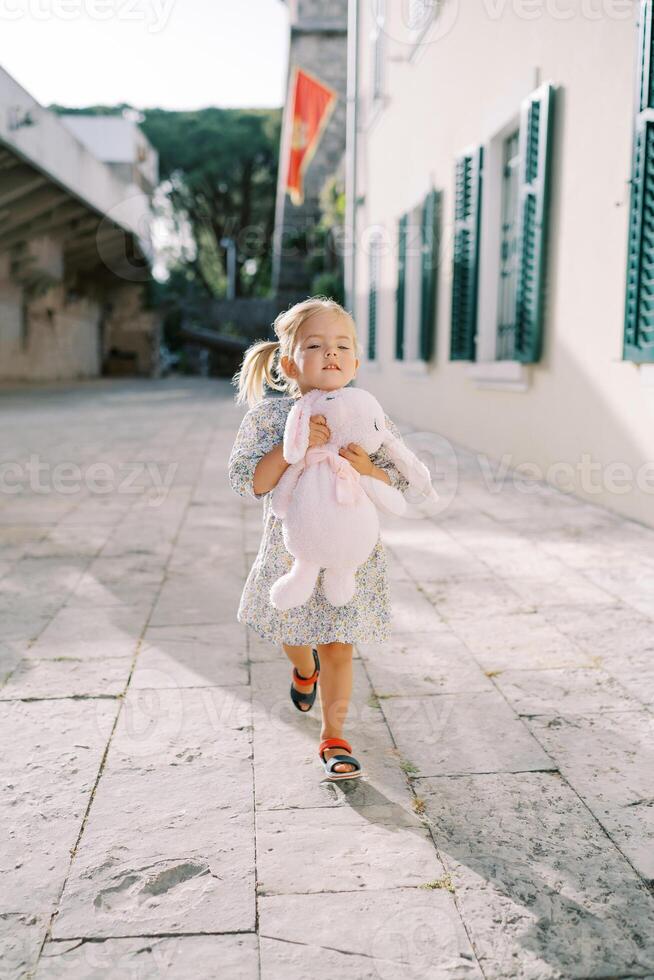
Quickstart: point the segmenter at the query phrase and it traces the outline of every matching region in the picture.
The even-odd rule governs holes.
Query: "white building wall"
[[[560,463],[574,467],[574,482],[563,486],[591,501],[654,526],[654,365],[639,366],[621,359],[622,347],[635,52],[636,5],[616,2],[498,3],[458,3],[450,31],[424,46],[417,60],[409,62],[400,4],[387,3],[385,82],[386,104],[375,116],[370,107],[372,4],[361,3],[361,87],[358,192],[366,197],[357,214],[358,240],[369,225],[383,225],[391,245],[381,259],[381,287],[378,320],[378,366],[360,370],[358,381],[383,398],[386,409],[421,430],[432,430],[494,459],[507,456],[511,466],[532,462],[547,480],[562,485],[553,467]],[[547,293],[542,357],[539,363],[517,368],[522,387],[475,378],[480,366],[449,359],[454,172],[455,157],[469,146],[486,140],[519,110],[520,100],[546,80],[557,86],[552,158]],[[435,357],[427,367],[394,361],[397,266],[397,219],[421,200],[432,183],[443,191],[441,266],[439,273]],[[360,247],[356,267],[356,313],[362,340],[366,335],[368,258]],[[480,255],[480,324],[494,320],[494,311],[484,305],[484,276],[498,259],[487,241]],[[602,467],[589,484],[582,472],[584,454]],[[486,183],[482,191],[491,210],[499,204]],[[557,19],[548,9],[573,12],[569,19]],[[525,11],[541,13],[533,20],[520,15]],[[606,11],[595,20],[588,13]]]

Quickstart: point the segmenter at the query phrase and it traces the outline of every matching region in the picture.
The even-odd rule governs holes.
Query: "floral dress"
[[[323,572],[321,568],[312,596],[302,605],[286,610],[276,610],[270,601],[270,589],[273,583],[290,569],[294,560],[284,545],[281,522],[271,511],[271,491],[259,495],[253,491],[253,475],[259,460],[283,440],[286,418],[296,399],[292,396],[270,395],[248,410],[242,420],[229,458],[228,469],[231,487],[237,494],[263,500],[263,533],[258,552],[245,582],[236,619],[273,644],[310,645],[331,643],[382,642],[390,638],[391,608],[386,556],[380,537],[367,560],[355,572],[356,588],[354,596],[347,604],[337,607],[327,602],[323,590]],[[370,458],[376,466],[386,471],[392,486],[403,492],[408,488],[408,482],[395,466],[383,445]],[[385,415],[386,427],[400,440],[401,434],[393,422]]]

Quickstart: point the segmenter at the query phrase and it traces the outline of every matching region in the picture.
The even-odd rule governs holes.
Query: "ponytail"
[[[246,350],[240,370],[233,376],[233,383],[238,386],[238,393],[235,399],[236,403],[240,405],[247,403],[251,408],[264,398],[264,380],[269,387],[278,391],[287,391],[287,383],[274,364],[280,348],[280,341],[257,341]]]

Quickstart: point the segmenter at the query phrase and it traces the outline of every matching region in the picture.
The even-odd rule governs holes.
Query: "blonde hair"
[[[278,341],[257,341],[246,350],[240,369],[233,376],[232,383],[239,387],[235,400],[237,404],[247,403],[251,408],[264,399],[264,382],[272,389],[285,392],[293,398],[302,395],[296,379],[286,377],[281,368],[281,358],[286,356],[292,359],[300,327],[315,313],[327,311],[344,318],[349,323],[358,357],[360,348],[354,321],[351,314],[335,300],[324,296],[312,296],[279,313],[272,324]]]

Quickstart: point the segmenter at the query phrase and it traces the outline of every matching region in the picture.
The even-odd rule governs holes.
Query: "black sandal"
[[[320,670],[320,665],[317,650],[312,649],[315,667],[314,673],[308,679],[299,674],[296,667],[293,668],[293,681],[300,686],[313,686],[312,692],[300,692],[291,683],[290,692],[291,698],[297,709],[303,713],[308,713],[315,701],[317,692],[317,683]],[[309,704],[308,708],[302,708],[300,704]]]
[[[348,753],[352,751],[351,743],[343,738],[332,737],[321,740],[318,750],[328,780],[334,781],[361,777],[363,771],[360,762],[350,754],[342,754],[333,755],[326,761],[324,751],[328,748],[344,748]],[[334,766],[341,763],[353,765],[354,769],[347,771],[337,771]]]

